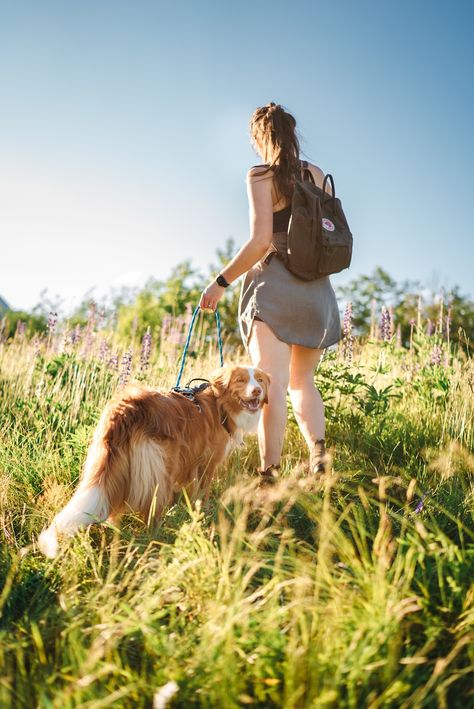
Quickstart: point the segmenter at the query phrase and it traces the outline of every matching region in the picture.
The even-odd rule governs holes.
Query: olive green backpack
[[[303,170],[302,179],[297,179],[292,200],[291,216],[288,227],[286,246],[286,251],[279,251],[279,256],[289,271],[302,280],[311,281],[340,271],[349,267],[351,262],[353,238],[340,201],[336,196],[333,177],[329,174],[325,175],[322,189],[316,186],[307,162],[303,160],[302,165]],[[332,195],[325,191],[328,179],[332,188]]]

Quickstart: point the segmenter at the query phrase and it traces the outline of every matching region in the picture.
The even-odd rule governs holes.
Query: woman
[[[325,426],[323,401],[314,384],[314,372],[325,348],[337,342],[341,335],[340,318],[334,291],[327,276],[314,281],[302,281],[289,272],[275,253],[279,239],[285,239],[291,211],[291,202],[295,178],[302,173],[295,118],[278,104],[270,103],[255,111],[249,124],[253,147],[266,164],[250,168],[247,179],[251,231],[250,238],[210,285],[202,293],[200,306],[214,310],[228,285],[245,272],[239,305],[239,320],[242,337],[254,365],[269,373],[271,377],[268,406],[264,407],[259,429],[260,473],[268,479],[278,478],[287,415],[286,396],[289,392],[296,420],[309,449],[311,471],[317,473],[325,471]],[[318,166],[308,164],[316,185],[322,188],[324,174]]]

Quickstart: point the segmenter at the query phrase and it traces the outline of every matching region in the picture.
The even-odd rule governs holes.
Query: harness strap
[[[210,382],[208,380],[201,378],[192,378],[187,384],[185,388],[175,387],[172,388],[172,392],[183,396],[189,399],[194,405],[195,403],[200,413],[202,410],[199,402],[195,396],[210,386]],[[227,414],[225,414],[221,417],[220,422],[231,437],[232,434],[228,420]],[[198,386],[190,387],[190,384],[194,381],[202,381],[203,383]]]

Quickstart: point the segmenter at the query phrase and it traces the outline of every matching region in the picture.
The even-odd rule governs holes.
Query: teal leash
[[[188,350],[196,318],[200,308],[199,304],[194,310],[188,331],[180,364],[179,372],[176,383],[172,390],[182,393],[189,392],[193,392],[193,390],[188,387],[184,390],[180,389],[180,384],[184,369]],[[220,366],[222,367],[224,363],[223,358],[223,353],[220,317],[216,308],[215,313],[217,332],[217,336],[220,361]]]

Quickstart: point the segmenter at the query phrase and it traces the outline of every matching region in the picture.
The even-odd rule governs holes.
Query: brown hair
[[[293,193],[295,178],[300,169],[299,153],[300,149],[299,142],[296,132],[296,119],[280,105],[270,102],[264,106],[256,109],[250,120],[250,132],[251,136],[262,150],[262,156],[269,169],[273,169],[275,186],[279,200],[283,197],[291,199]]]

